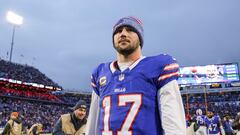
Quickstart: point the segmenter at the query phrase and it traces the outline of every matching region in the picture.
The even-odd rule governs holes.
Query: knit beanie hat
[[[74,106],[73,110],[78,110],[76,109],[82,108],[87,109],[87,106],[85,101],[83,100],[79,100],[75,106]]]
[[[113,38],[116,33],[116,30],[121,27],[124,26],[128,26],[133,28],[137,34],[140,40],[140,45],[142,49],[144,41],[144,39],[143,41],[144,35],[143,25],[141,21],[141,20],[135,17],[129,16],[128,17],[124,17],[122,18],[114,25],[113,30],[113,36],[112,34],[113,44],[114,42],[114,38]]]

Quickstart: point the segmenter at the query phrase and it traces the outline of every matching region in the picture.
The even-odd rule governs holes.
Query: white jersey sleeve
[[[86,135],[99,135],[100,132],[98,131],[99,123],[99,109],[100,109],[99,105],[99,101],[100,99],[98,95],[93,91],[92,94],[90,109],[87,122],[86,129]]]
[[[182,100],[179,88],[176,80],[172,80],[161,88],[158,92],[158,103],[159,113],[161,120],[163,129],[165,134],[168,135],[172,135],[178,133],[176,134],[182,135],[186,135],[186,125],[185,112],[183,106]]]

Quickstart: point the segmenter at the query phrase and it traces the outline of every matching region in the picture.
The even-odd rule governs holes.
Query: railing
[[[204,93],[208,93],[223,92],[229,92],[240,91],[240,87],[231,87],[229,88],[210,88],[196,89],[191,89],[181,90],[181,94],[191,94]]]

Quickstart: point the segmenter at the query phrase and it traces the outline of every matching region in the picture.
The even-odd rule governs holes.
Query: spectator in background
[[[73,113],[69,114],[65,114],[60,117],[55,126],[53,130],[53,135],[76,135],[74,134],[79,135],[85,134],[85,128],[87,120],[86,117],[87,106],[85,101],[81,100],[74,106],[73,110],[74,109]]]
[[[5,126],[3,131],[1,135],[21,135],[22,133],[22,123],[20,119],[19,118],[19,113],[17,112],[12,112],[10,116],[10,118],[6,125]]]
[[[240,112],[238,112],[237,115],[234,120],[232,124],[232,127],[233,129],[238,131],[237,134],[238,135],[240,135]]]
[[[197,127],[199,127],[198,131],[197,129],[196,131],[196,135],[206,135],[206,127],[204,122],[205,116],[203,114],[201,109],[197,109],[196,112],[195,120],[197,125]]]
[[[223,121],[223,126],[225,133],[225,135],[233,135],[233,131],[232,126],[230,121],[230,117],[231,116],[228,115],[224,116]]]

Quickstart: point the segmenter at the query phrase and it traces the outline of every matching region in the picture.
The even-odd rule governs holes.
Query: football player
[[[207,117],[205,117],[205,121],[207,129],[207,134],[210,135],[225,135],[225,134],[221,121],[220,117],[218,115],[214,115],[214,112],[212,110],[208,110],[207,113]]]
[[[177,82],[179,67],[175,59],[168,55],[164,54],[150,57],[146,57],[142,55],[143,39],[143,31],[142,22],[138,19],[134,17],[124,17],[119,20],[113,28],[113,36],[112,34],[113,46],[117,53],[117,60],[115,61],[101,64],[93,71],[91,84],[94,90],[92,94],[92,98],[86,132],[87,135],[164,135],[162,134],[171,135],[175,134],[182,135],[186,135],[185,115],[181,96]]]
[[[196,130],[196,135],[206,135],[206,129],[205,122],[204,121],[205,117],[202,113],[202,110],[201,109],[197,109],[196,111],[196,115],[195,120],[196,118],[196,123],[198,126],[199,127],[197,131]]]

